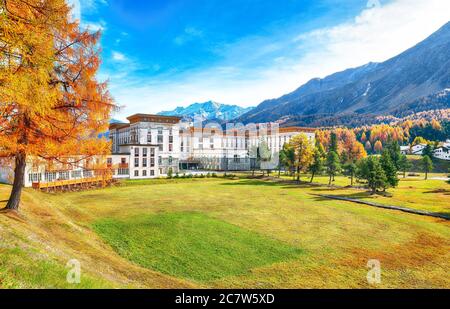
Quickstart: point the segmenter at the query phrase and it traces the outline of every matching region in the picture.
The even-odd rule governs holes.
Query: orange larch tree
[[[109,141],[98,138],[98,134],[107,130],[110,115],[115,106],[107,90],[107,85],[97,81],[95,77],[100,65],[98,42],[100,34],[81,31],[77,21],[72,21],[70,17],[70,8],[64,0],[40,0],[14,1],[0,0],[0,158],[12,160],[14,167],[14,183],[6,209],[18,209],[23,185],[26,163],[35,159],[52,161],[70,155],[85,157],[109,153]]]
[[[382,145],[381,141],[377,140],[374,145],[374,151],[378,153],[381,153],[383,149],[383,145]]]

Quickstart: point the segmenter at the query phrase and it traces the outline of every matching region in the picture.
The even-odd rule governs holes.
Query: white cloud
[[[186,27],[181,35],[175,37],[174,42],[175,44],[180,46],[196,38],[199,38],[203,36],[203,32],[200,30],[199,30],[194,27]]]
[[[81,21],[81,5],[79,0],[67,0],[68,5],[72,7],[71,14],[72,19],[75,20]]]
[[[122,53],[115,51],[113,51],[112,54],[112,59],[115,61],[122,62],[127,60],[127,57]]]
[[[156,112],[173,108],[175,106],[213,99],[220,102],[245,106],[255,105],[266,99],[278,97],[291,91],[312,78],[321,77],[351,67],[359,66],[371,61],[384,61],[411,47],[424,39],[450,20],[450,1],[442,0],[394,0],[388,4],[369,8],[363,11],[351,21],[329,28],[320,29],[307,33],[293,33],[288,40],[275,37],[267,41],[251,38],[229,46],[223,51],[226,61],[206,70],[186,74],[175,79],[154,79],[133,81],[120,85],[113,80],[112,91],[119,104],[126,106],[119,116],[124,116],[136,112]],[[244,66],[246,62],[251,62],[258,57],[264,57],[280,50],[289,51],[288,55],[278,55],[265,63],[264,68]]]

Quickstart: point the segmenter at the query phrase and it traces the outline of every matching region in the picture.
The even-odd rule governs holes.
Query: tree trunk
[[[352,173],[351,178],[351,185],[353,188],[354,181],[354,177]]]
[[[406,170],[404,170],[403,173],[403,178],[406,178]]]
[[[315,172],[312,172],[312,174],[310,182],[311,184],[313,182],[315,174]]]
[[[331,186],[332,180],[332,174],[330,174],[329,177],[329,186]]]
[[[278,178],[281,178],[281,166],[278,171]]]
[[[297,168],[297,182],[300,182],[300,172],[301,170],[299,165]]]
[[[10,197],[7,204],[5,209],[12,210],[18,210],[20,203],[21,194],[24,183],[25,170],[26,164],[26,155],[23,153],[18,153],[15,157],[14,181]]]
[[[425,180],[429,179],[428,178],[428,172],[425,172]]]

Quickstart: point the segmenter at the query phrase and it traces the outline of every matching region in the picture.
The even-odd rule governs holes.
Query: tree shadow
[[[332,195],[341,198],[360,199],[371,200],[369,199],[374,199],[378,196],[381,196],[378,194],[373,194],[372,196],[371,192],[367,191],[363,191],[359,192],[350,193],[342,194],[334,194],[332,193],[327,195]],[[311,194],[314,196],[318,197],[323,198],[326,200],[331,200],[331,198],[325,197],[321,195],[317,194]]]
[[[316,186],[307,182],[301,182],[299,183],[295,181],[276,180],[254,179],[246,179],[238,182],[227,182],[221,183],[221,185],[228,186],[260,186],[275,187],[279,187],[285,189],[308,188]]]
[[[425,191],[422,193],[429,194],[433,194],[433,193],[435,194],[440,193],[438,194],[450,195],[450,190],[444,189],[436,189],[434,190],[429,191]]]

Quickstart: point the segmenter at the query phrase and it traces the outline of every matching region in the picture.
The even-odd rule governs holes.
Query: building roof
[[[120,129],[129,127],[131,125],[128,123],[111,123],[109,126],[110,131],[112,129]]]
[[[165,123],[174,124],[178,123],[182,119],[181,117],[173,116],[166,116],[150,114],[135,114],[131,116],[130,115],[127,119],[131,122],[129,123],[144,122],[148,122]]]
[[[127,143],[123,144],[119,144],[119,146],[133,146],[150,147],[159,147],[159,145],[154,144],[150,144],[146,143],[148,144],[131,143]]]

